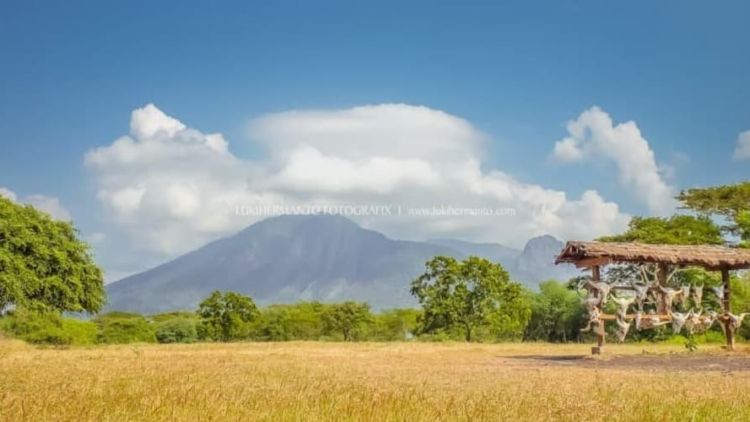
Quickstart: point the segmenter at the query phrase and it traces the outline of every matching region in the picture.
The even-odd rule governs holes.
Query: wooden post
[[[598,325],[600,325],[596,328],[597,342],[597,346],[592,347],[592,354],[601,354],[603,347],[605,343],[605,335],[604,322],[605,321],[601,320]],[[600,282],[601,280],[600,266],[596,265],[592,267],[592,276],[593,282]],[[596,295],[600,294],[597,291]],[[604,298],[601,299],[604,300]]]
[[[731,311],[731,290],[729,269],[723,267],[721,271],[722,276],[724,295],[722,303],[725,315]],[[734,333],[730,326],[730,321],[728,318],[724,318],[722,322],[724,324],[726,337],[727,347],[728,350],[734,350]]]
[[[663,263],[659,263],[657,269],[657,283],[659,286],[666,287],[668,273],[668,269],[667,265]],[[659,290],[657,294],[659,295],[660,299],[657,306],[657,314],[663,314],[667,313],[672,310],[665,309],[665,301],[663,297],[664,293]]]

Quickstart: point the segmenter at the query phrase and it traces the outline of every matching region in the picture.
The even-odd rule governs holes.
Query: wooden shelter
[[[555,260],[555,264],[566,263],[573,264],[577,267],[591,269],[593,282],[601,282],[601,267],[610,264],[654,264],[657,268],[657,281],[662,287],[666,283],[670,267],[697,266],[708,270],[721,272],[723,285],[723,315],[719,321],[724,325],[728,348],[734,349],[734,331],[729,329],[727,313],[731,312],[731,289],[729,271],[750,268],[750,249],[745,249],[708,245],[677,245],[630,243],[586,241],[569,241]],[[591,351],[599,354],[604,343],[603,327],[598,334],[598,346]]]

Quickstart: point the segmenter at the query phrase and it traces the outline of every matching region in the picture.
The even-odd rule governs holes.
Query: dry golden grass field
[[[74,421],[173,420],[535,420],[606,420],[610,421],[677,420],[750,420],[750,352],[747,345],[740,345],[740,351],[728,355],[715,346],[701,346],[701,351],[689,355],[682,346],[608,346],[607,355],[596,359],[586,356],[591,345],[504,344],[498,345],[403,343],[262,343],[118,346],[64,349],[37,348],[19,342],[0,339],[0,419],[11,421],[66,420]]]

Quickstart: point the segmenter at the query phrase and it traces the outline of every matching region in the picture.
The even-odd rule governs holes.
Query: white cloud
[[[10,200],[10,201],[17,202],[17,196],[14,192],[9,189],[4,187],[0,187],[0,196],[2,196]]]
[[[739,134],[737,140],[737,144],[733,156],[734,160],[741,160],[750,159],[750,130],[743,132]]]
[[[58,198],[37,194],[30,195],[23,197],[19,197],[16,193],[9,189],[4,187],[0,187],[0,195],[1,195],[12,201],[31,205],[39,210],[46,212],[55,219],[65,221],[73,220],[70,213],[66,208],[64,208]]]
[[[397,237],[425,238],[447,236],[520,245],[531,236],[548,233],[567,238],[590,238],[623,230],[628,220],[615,203],[605,201],[597,192],[588,191],[579,198],[568,198],[566,193],[519,181],[500,171],[483,171],[480,158],[486,137],[465,120],[437,110],[401,104],[384,104],[341,110],[294,111],[265,115],[250,122],[250,138],[268,154],[260,161],[242,160],[231,153],[221,134],[204,134],[187,126],[150,105],[132,112],[130,134],[86,154],[85,161],[98,186],[98,196],[116,224],[142,248],[172,255],[195,248],[216,237],[235,231],[262,217],[238,217],[235,212],[237,206],[320,204],[383,204],[401,207],[401,215],[358,218],[359,222]],[[443,205],[463,208],[516,209],[516,216],[429,216],[406,215],[409,209]]]
[[[598,107],[593,107],[583,113],[576,119],[567,124],[568,137],[556,142],[553,154],[556,159],[565,162],[581,162],[601,157],[613,161],[617,167],[620,183],[632,192],[634,196],[648,207],[651,212],[662,215],[668,214],[674,211],[676,204],[674,197],[676,190],[664,180],[662,172],[656,162],[655,155],[648,142],[642,135],[636,123],[631,121],[614,125],[610,116]]]
[[[86,241],[91,244],[94,245],[102,243],[106,239],[106,235],[104,233],[98,232],[93,232],[85,237]]]

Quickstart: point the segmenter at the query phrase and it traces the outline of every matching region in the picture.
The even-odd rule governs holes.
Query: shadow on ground
[[[653,371],[657,370],[672,371],[750,371],[750,357],[727,354],[723,355],[694,354],[624,355],[613,355],[609,356],[605,355],[600,356],[580,355],[530,355],[503,357],[503,359],[520,360],[545,366],[555,365],[610,369],[628,369]]]

